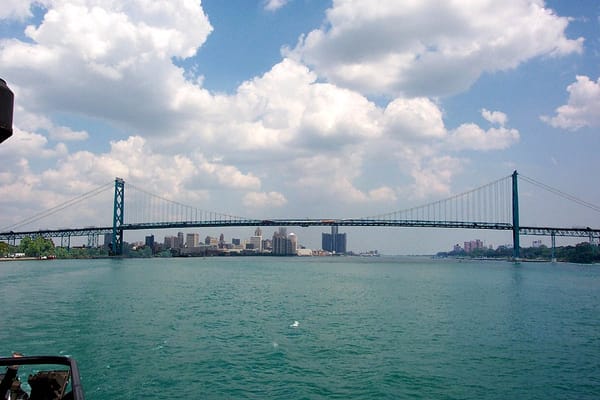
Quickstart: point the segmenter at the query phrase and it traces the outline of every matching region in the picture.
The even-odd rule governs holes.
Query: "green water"
[[[0,263],[0,354],[67,354],[78,360],[87,399],[266,399],[350,399],[595,399],[600,398],[600,267],[559,264],[513,264],[501,262],[463,262],[392,258],[246,258],[214,258],[21,262]]]

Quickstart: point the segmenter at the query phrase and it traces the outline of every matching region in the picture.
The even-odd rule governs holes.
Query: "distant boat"
[[[377,250],[372,251],[364,252],[359,253],[359,256],[364,257],[379,257],[380,255]]]

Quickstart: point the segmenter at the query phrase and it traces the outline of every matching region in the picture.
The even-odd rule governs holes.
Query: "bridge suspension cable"
[[[507,176],[476,188],[450,197],[423,205],[369,217],[365,219],[395,220],[400,221],[427,221],[450,222],[477,222],[510,224],[512,220],[512,176]]]
[[[0,230],[5,232],[19,228],[38,221],[53,215],[59,212],[98,195],[112,188],[114,182],[109,182],[105,184],[55,206],[40,212],[30,217],[0,229]]]
[[[595,211],[600,213],[600,206],[593,204],[578,198],[565,192],[540,182],[532,178],[519,174],[519,177],[525,181],[561,197],[568,200]]]
[[[238,221],[247,220],[247,218],[205,210],[176,201],[164,197],[147,191],[128,182],[124,215],[126,224],[177,223],[207,221]]]

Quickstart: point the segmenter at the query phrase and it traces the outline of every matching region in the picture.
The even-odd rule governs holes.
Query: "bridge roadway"
[[[318,226],[408,227],[472,229],[503,230],[507,231],[513,229],[512,224],[504,223],[475,222],[437,221],[412,220],[365,219],[233,219],[229,220],[192,221],[182,222],[166,222],[127,224],[121,226],[122,231],[137,230],[149,230],[204,227],[211,228],[221,227],[284,226],[313,227]],[[40,236],[47,238],[66,238],[70,237],[102,235],[112,233],[113,227],[86,227],[84,228],[69,228],[13,232],[14,231],[0,233],[0,241],[11,241],[20,240],[27,236],[33,237]],[[557,236],[582,237],[600,240],[600,229],[584,228],[533,227],[521,226],[518,231],[522,235]]]

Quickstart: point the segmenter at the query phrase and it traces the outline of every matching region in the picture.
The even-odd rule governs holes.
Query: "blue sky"
[[[0,147],[0,178],[1,228],[118,177],[168,198],[205,209],[258,218],[298,217],[335,218],[364,216],[407,208],[450,196],[506,176],[514,170],[598,205],[600,201],[596,175],[600,119],[600,4],[592,1],[459,1],[441,5],[436,1],[299,0],[259,1],[242,0],[164,1],[135,0],[122,5],[111,1],[9,0],[0,12],[0,74],[16,94],[15,135]],[[511,241],[505,234],[463,231],[377,230],[351,233],[348,244],[357,251],[376,248],[389,253],[430,253],[478,236],[495,245]],[[600,215],[574,208],[524,185],[522,200],[524,222],[539,225],[562,224],[600,226]],[[45,222],[43,227],[105,225],[101,200],[82,211]],[[319,230],[297,230],[300,241],[312,247],[320,246]],[[245,231],[227,231],[226,236],[244,236]]]

